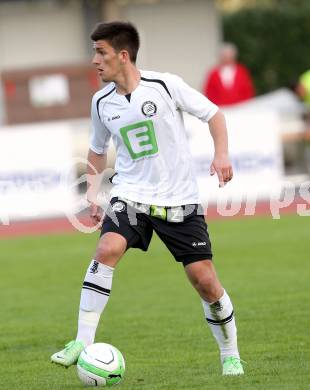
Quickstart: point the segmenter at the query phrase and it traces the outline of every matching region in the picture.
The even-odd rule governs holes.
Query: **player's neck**
[[[116,80],[115,81],[116,89],[117,93],[124,95],[129,94],[135,90],[138,85],[140,81],[141,76],[139,70],[132,64],[129,65],[131,66],[126,67],[123,72],[120,72]]]

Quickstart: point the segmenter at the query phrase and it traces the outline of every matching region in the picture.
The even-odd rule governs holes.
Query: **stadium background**
[[[270,13],[281,16],[288,6],[303,13],[304,1],[224,1],[201,0],[0,1],[0,236],[1,298],[0,335],[2,388],[53,389],[80,388],[74,369],[65,372],[49,365],[49,355],[74,335],[80,285],[97,239],[97,234],[82,234],[72,228],[73,215],[79,211],[80,220],[86,223],[83,178],[89,131],[89,106],[91,95],[101,86],[89,62],[93,51],[88,37],[94,24],[100,20],[124,19],[134,22],[141,32],[142,45],[138,65],[143,69],[154,69],[179,74],[193,87],[200,90],[206,73],[216,62],[220,46],[224,38],[239,44],[241,58],[252,70],[260,97],[233,110],[226,110],[236,174],[234,182],[220,193],[216,187],[216,181],[208,178],[207,169],[212,153],[206,127],[190,117],[186,117],[190,143],[194,157],[215,251],[218,271],[236,305],[242,355],[247,362],[247,377],[228,380],[220,378],[215,346],[202,317],[198,299],[187,285],[181,269],[174,263],[160,242],[156,238],[149,253],[129,252],[119,268],[113,289],[113,295],[99,331],[98,339],[115,344],[125,355],[128,367],[124,389],[229,388],[259,389],[267,386],[271,389],[309,389],[309,340],[307,334],[309,315],[306,308],[309,303],[309,171],[303,156],[304,108],[288,86],[290,80],[309,66],[307,48],[299,48],[285,61],[273,48],[281,46],[281,33],[266,43]],[[305,29],[289,41],[293,47],[309,38]],[[258,14],[261,22],[247,35],[251,14]],[[112,147],[109,156],[109,174],[113,173],[114,151]],[[253,217],[244,216],[249,209],[255,211]],[[256,55],[265,49],[268,55]]]

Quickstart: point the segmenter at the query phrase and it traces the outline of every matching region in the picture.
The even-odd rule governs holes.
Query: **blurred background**
[[[206,95],[221,107],[226,115],[229,130],[231,154],[235,171],[235,181],[219,192],[214,178],[210,178],[208,169],[213,155],[212,143],[206,126],[189,115],[184,116],[204,205],[220,202],[268,201],[288,187],[298,194],[299,187],[309,180],[310,164],[309,110],[310,104],[310,61],[308,53],[310,38],[310,3],[306,0],[68,0],[61,1],[53,0],[0,0],[0,224],[7,227],[13,221],[55,217],[78,212],[85,189],[83,178],[90,126],[89,114],[91,97],[102,86],[91,64],[92,46],[89,36],[95,24],[100,21],[129,20],[137,26],[141,36],[141,46],[138,62],[139,68],[179,74],[190,85]],[[112,175],[115,153],[112,145],[109,152],[109,165]]]

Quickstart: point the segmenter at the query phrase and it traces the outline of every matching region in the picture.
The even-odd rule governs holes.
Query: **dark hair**
[[[109,43],[116,51],[127,50],[130,56],[130,60],[134,63],[136,62],[137,54],[140,45],[140,41],[138,32],[135,26],[128,22],[116,21],[111,22],[102,22],[97,24],[91,35],[91,38],[93,41],[104,40],[108,41]]]

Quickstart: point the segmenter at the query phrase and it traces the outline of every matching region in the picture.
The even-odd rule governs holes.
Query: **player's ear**
[[[125,63],[130,62],[130,58],[129,54],[127,50],[121,50],[119,53],[121,63],[123,64],[127,64]]]

